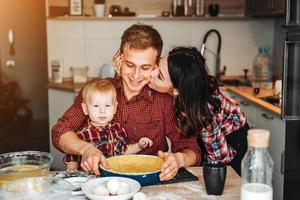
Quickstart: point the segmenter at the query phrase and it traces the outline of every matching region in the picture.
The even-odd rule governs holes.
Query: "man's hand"
[[[90,144],[86,144],[82,150],[81,168],[85,171],[94,173],[96,175],[100,175],[99,168],[99,164],[102,163],[103,167],[108,169],[109,167],[104,155],[103,155],[101,151],[94,146]]]
[[[172,153],[159,151],[158,154],[158,156],[162,158],[165,161],[161,169],[161,172],[159,176],[160,180],[163,181],[169,180],[176,176],[177,172],[178,172],[179,168],[184,166],[184,158],[182,153]]]

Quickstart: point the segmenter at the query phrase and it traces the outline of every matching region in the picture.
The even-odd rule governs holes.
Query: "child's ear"
[[[81,106],[83,111],[85,115],[88,115],[87,106],[85,103],[81,103]]]

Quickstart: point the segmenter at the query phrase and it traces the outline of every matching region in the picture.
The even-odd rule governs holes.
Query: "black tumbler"
[[[208,7],[208,12],[210,16],[218,16],[219,12],[219,5],[217,4],[209,4]]]
[[[220,195],[223,193],[226,177],[227,172],[227,168],[226,165],[218,163],[218,164],[211,163],[207,162],[204,162],[203,167],[203,174],[206,191],[208,195]]]

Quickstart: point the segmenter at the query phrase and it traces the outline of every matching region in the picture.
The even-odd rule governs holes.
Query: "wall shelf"
[[[47,19],[56,20],[175,20],[179,21],[184,20],[229,20],[238,20],[253,19],[253,18],[245,16],[239,15],[235,15],[237,16],[225,16],[211,17],[207,16],[199,17],[192,17],[194,16],[188,17],[176,17],[170,16],[172,17],[151,16],[136,16],[132,17],[122,16],[104,17],[86,16],[67,16],[51,17],[47,17]]]

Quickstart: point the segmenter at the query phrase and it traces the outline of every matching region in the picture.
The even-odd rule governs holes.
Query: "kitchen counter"
[[[273,96],[275,92],[271,89],[267,90],[268,89],[261,89],[259,93],[260,94],[255,95],[253,92],[253,88],[246,86],[222,86],[221,89],[224,90],[228,90],[235,93],[240,96],[247,99],[252,102],[266,109],[279,116],[281,115],[281,109],[263,100],[259,99],[261,97],[269,96]],[[82,87],[84,87],[85,83],[74,83],[70,80],[64,80],[64,82],[62,83],[55,83],[51,81],[48,82],[47,86],[49,89],[53,89],[72,92],[77,93],[81,90]]]
[[[252,102],[266,109],[279,116],[281,115],[281,110],[280,108],[269,103],[259,98],[262,98],[260,97],[273,96],[274,94],[274,90],[270,89],[260,89],[260,91],[258,94],[254,94],[253,92],[253,88],[252,87],[244,86],[222,86],[221,89],[230,91]]]
[[[223,194],[219,196],[209,195],[206,194],[202,172],[202,167],[191,167],[187,168],[190,172],[199,177],[199,181],[182,182],[178,183],[170,184],[159,185],[149,186],[143,186],[140,191],[145,193],[149,199],[155,199],[166,200],[170,199],[175,200],[182,200],[180,199],[189,200],[195,200],[199,199],[204,200],[218,199],[223,200],[236,200],[240,199],[240,178],[232,168],[229,165],[227,168],[227,175]],[[88,198],[83,195],[75,196],[71,199],[82,200],[87,200]],[[50,172],[50,175],[57,174],[57,172]]]
[[[49,88],[47,89],[53,89],[65,91],[78,93],[84,86],[87,83],[73,83],[72,80],[64,80],[64,82],[62,83],[55,83],[51,81],[48,81],[47,87]]]

